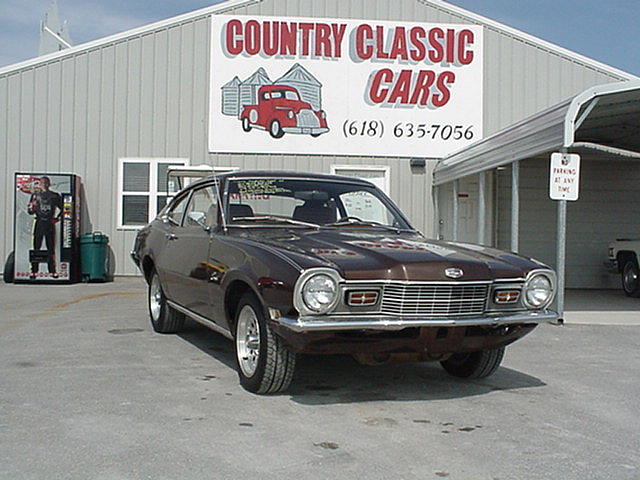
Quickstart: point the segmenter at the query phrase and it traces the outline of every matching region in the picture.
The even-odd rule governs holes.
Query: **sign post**
[[[567,201],[577,201],[579,197],[580,155],[563,153],[553,153],[551,157],[549,187],[550,199],[558,201],[558,230],[557,263],[556,267],[558,278],[557,309],[560,316],[559,323],[563,323],[566,252],[566,237]]]

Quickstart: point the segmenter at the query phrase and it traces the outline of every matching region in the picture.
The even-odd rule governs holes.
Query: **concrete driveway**
[[[39,286],[0,285],[0,479],[440,479],[640,479],[640,352],[640,328],[637,324],[595,325],[579,319],[563,327],[543,326],[509,348],[502,368],[488,380],[466,382],[449,378],[437,364],[413,364],[363,367],[346,357],[302,357],[290,393],[264,398],[247,393],[238,384],[231,342],[192,323],[181,335],[159,335],[151,332],[146,313],[145,285],[137,277],[103,285]]]

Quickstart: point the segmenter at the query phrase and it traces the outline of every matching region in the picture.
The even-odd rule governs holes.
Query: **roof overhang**
[[[434,172],[434,185],[440,185],[471,175],[503,166],[521,160],[544,157],[548,158],[550,153],[564,149],[584,153],[587,158],[609,158],[636,159],[640,150],[640,81],[635,80],[593,87],[574,97],[502,130],[451,155],[439,162]]]

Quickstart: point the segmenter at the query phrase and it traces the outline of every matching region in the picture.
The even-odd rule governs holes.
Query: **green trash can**
[[[104,282],[108,280],[109,267],[108,244],[108,236],[100,232],[95,232],[91,233],[80,235],[81,276],[83,281],[99,281]]]

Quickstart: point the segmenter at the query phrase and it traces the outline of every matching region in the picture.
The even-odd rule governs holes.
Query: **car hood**
[[[310,103],[299,100],[280,99],[277,107],[285,108],[289,108],[293,109],[297,113],[303,109],[307,109],[312,110],[312,107]]]
[[[453,281],[444,273],[448,268],[462,269],[463,275],[458,281],[467,281],[523,278],[530,270],[547,267],[536,261],[515,254],[477,245],[429,240],[417,233],[397,233],[389,231],[344,228],[333,230],[306,231],[295,229],[267,229],[249,232],[245,231],[235,234],[261,244],[264,248],[277,250],[278,255],[285,255],[303,269],[315,267],[328,267],[337,269],[346,280],[370,280],[377,279],[414,281]]]

